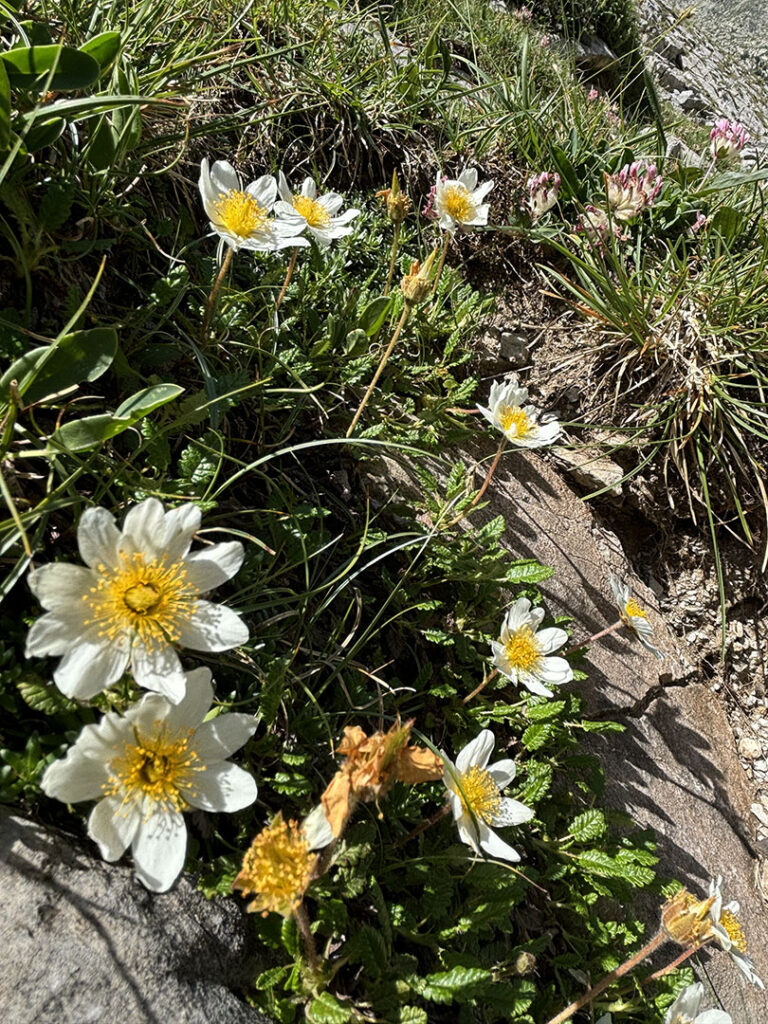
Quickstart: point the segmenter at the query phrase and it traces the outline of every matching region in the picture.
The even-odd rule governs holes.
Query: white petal
[[[474,832],[474,827],[469,819],[458,821],[458,829],[460,840],[464,843],[472,848],[476,853],[480,853],[480,848]]]
[[[529,821],[533,818],[535,813],[533,809],[529,808],[520,802],[512,798],[503,798],[493,821],[494,826],[501,826],[518,825]]]
[[[127,513],[123,525],[121,549],[127,553],[138,552],[151,555],[162,554],[162,542],[165,534],[164,525],[164,512],[162,503],[157,498],[149,498],[134,506]]]
[[[168,715],[169,728],[183,732],[200,727],[212,704],[214,691],[211,670],[206,667],[201,667],[185,674],[185,693],[181,701],[169,710]]]
[[[183,869],[186,852],[187,834],[183,816],[178,813],[157,814],[142,822],[133,841],[132,848],[137,877],[149,890],[156,892],[163,892],[169,889]]]
[[[302,181],[301,192],[301,196],[306,196],[312,199],[315,199],[317,195],[317,188],[314,181],[311,177],[307,177]]]
[[[716,1009],[712,1009],[704,1012],[695,1018],[694,1024],[733,1024],[731,1016],[720,1010]]]
[[[697,1016],[702,999],[704,995],[704,987],[700,982],[691,984],[681,992],[667,1012],[667,1016],[673,1021],[677,1021],[678,1017],[683,1016],[688,1017],[692,1020]]]
[[[523,627],[531,625],[531,603],[525,596],[517,599],[513,605],[508,610],[504,624],[509,632],[515,632]]]
[[[494,733],[487,729],[481,731],[476,738],[466,745],[456,758],[456,768],[460,774],[465,773],[470,766],[476,766],[482,769],[486,767],[495,743]]]
[[[186,679],[177,653],[170,644],[157,645],[149,649],[137,639],[132,649],[131,656],[131,666],[136,683],[141,687],[160,693],[176,705],[183,698],[186,688]]]
[[[49,613],[43,615],[34,622],[27,636],[25,652],[26,657],[42,657],[48,655],[56,656],[65,654],[70,648],[80,641],[84,630],[82,620],[64,617],[60,614]]]
[[[349,208],[348,210],[334,218],[334,224],[337,225],[341,224],[346,225],[359,216],[361,211],[355,208]]]
[[[472,199],[474,203],[478,206],[482,203],[486,196],[494,187],[494,180],[488,180],[473,190]]]
[[[331,826],[325,814],[323,806],[319,804],[303,819],[302,826],[311,850],[321,849],[330,844],[334,838]]]
[[[242,747],[255,732],[257,724],[254,716],[243,713],[225,713],[201,724],[195,734],[193,747],[203,762],[213,762],[223,760]]]
[[[278,192],[284,204],[292,206],[292,193],[284,172],[280,169],[278,177]],[[275,203],[276,211],[279,204]]]
[[[516,862],[520,861],[520,856],[516,850],[501,839],[493,830],[489,828],[482,822],[480,825],[480,845],[483,851],[491,858],[505,860],[511,862]]]
[[[29,573],[28,580],[30,588],[40,603],[49,611],[68,613],[71,618],[86,618],[83,599],[95,584],[96,576],[90,569],[77,565],[65,563],[54,563],[44,565]]]
[[[536,641],[540,652],[545,655],[550,654],[564,645],[568,641],[568,636],[565,630],[557,627],[551,627],[537,631]],[[543,609],[541,609],[543,616]]]
[[[160,545],[163,553],[171,563],[184,557],[188,552],[194,536],[200,527],[201,519],[201,509],[193,503],[187,503],[164,513],[164,529]]]
[[[133,705],[124,713],[123,720],[130,726],[131,730],[143,736],[150,736],[164,728],[168,717],[174,706],[164,697],[157,693],[148,693],[138,703]]]
[[[103,786],[108,782],[109,772],[107,764],[84,756],[75,744],[68,752],[65,758],[52,763],[44,772],[41,782],[41,787],[46,795],[66,803],[75,803],[86,800],[98,799],[103,796]]]
[[[191,805],[202,810],[216,812],[236,812],[253,803],[257,796],[257,788],[255,780],[246,770],[228,762],[221,762],[213,764],[208,764],[202,772],[196,773],[193,786],[183,794]]]
[[[248,629],[239,616],[226,606],[198,600],[194,617],[188,622],[181,625],[180,645],[194,650],[214,652],[228,650],[243,644],[248,640],[249,634]]]
[[[462,185],[471,193],[476,189],[478,177],[478,173],[476,168],[465,168],[460,174],[457,183]]]
[[[204,593],[217,587],[230,579],[240,570],[244,557],[244,548],[240,542],[232,541],[217,544],[192,553],[185,558],[188,578],[191,584],[197,588],[200,593]]]
[[[537,695],[551,697],[554,695],[552,690],[551,690],[530,673],[519,671],[517,680],[531,692]]]
[[[510,759],[503,759],[488,767],[489,773],[500,790],[503,789],[513,781],[516,775],[516,766],[514,760]]]
[[[331,192],[323,196],[318,200],[319,204],[325,208],[328,213],[332,216],[338,213],[342,206],[344,201],[342,196],[339,193]]]
[[[84,562],[93,568],[103,565],[110,567],[117,563],[120,535],[112,514],[103,508],[90,508],[81,515],[77,531],[78,547]]]
[[[536,674],[541,681],[550,685],[562,685],[573,680],[573,669],[565,658],[558,657],[544,657],[537,667]]]
[[[77,638],[75,645],[69,649],[53,672],[53,678],[60,690],[67,696],[82,700],[87,700],[119,680],[127,668],[129,658],[127,642],[123,639],[113,642],[92,636]]]
[[[232,166],[228,161],[215,161],[210,170],[210,179],[211,185],[217,198],[232,191],[239,191],[241,187],[239,178],[236,172]]]
[[[252,196],[260,206],[270,213],[275,205],[278,193],[278,188],[277,183],[274,177],[270,175],[264,175],[246,187],[246,192]]]
[[[102,857],[109,862],[118,860],[132,842],[141,822],[141,811],[132,803],[123,803],[117,798],[111,797],[102,800],[95,806],[89,818],[88,827],[88,834],[99,846]]]

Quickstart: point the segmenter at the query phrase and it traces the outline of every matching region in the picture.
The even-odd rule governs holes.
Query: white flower
[[[490,730],[484,730],[458,754],[455,764],[441,751],[444,762],[443,781],[449,793],[449,799],[454,818],[457,823],[460,839],[477,853],[483,852],[491,857],[516,862],[520,860],[519,854],[493,831],[491,826],[519,825],[530,820],[535,812],[515,799],[502,797],[501,791],[512,782],[516,773],[515,762],[507,758],[487,767],[496,740]]]
[[[438,173],[434,194],[434,211],[440,228],[454,234],[459,227],[468,227],[486,225],[488,221],[489,205],[483,203],[484,198],[493,187],[494,181],[488,181],[477,187],[477,169],[469,168],[461,172],[458,179],[447,179]]]
[[[732,1024],[732,1020],[729,1015],[719,1010],[709,1010],[699,1014],[700,1005],[704,996],[704,986],[698,982],[688,986],[683,990],[668,1010],[664,1019],[664,1024]]]
[[[267,252],[284,248],[310,245],[308,240],[300,236],[307,223],[294,212],[293,216],[270,217],[277,199],[277,182],[272,175],[264,175],[243,189],[238,174],[227,161],[216,161],[209,170],[208,159],[203,159],[198,183],[205,211],[209,218],[211,227],[232,250],[246,249]]]
[[[339,215],[344,200],[342,196],[334,191],[318,197],[316,184],[312,178],[306,177],[299,193],[293,194],[284,173],[279,171],[279,192],[281,199],[276,203],[275,208],[278,217],[299,217],[309,233],[323,246],[328,246],[332,240],[351,234],[352,229],[348,224],[360,214],[359,210],[351,208]]]
[[[731,901],[723,906],[722,883],[722,875],[710,881],[709,896],[713,902],[709,912],[711,929],[710,934],[723,950],[727,952],[747,979],[758,988],[764,989],[764,984],[755,971],[754,963],[746,954],[747,944],[743,929],[737,917],[740,908],[738,901]]]
[[[560,425],[554,417],[543,420],[541,410],[528,403],[528,389],[519,386],[518,378],[514,374],[510,381],[505,384],[495,380],[492,384],[487,408],[478,404],[477,407],[484,417],[511,442],[519,447],[534,448],[551,444],[558,438],[561,432]]]
[[[531,602],[522,596],[510,608],[503,623],[499,640],[492,642],[493,663],[500,673],[517,684],[521,683],[533,693],[550,697],[554,694],[547,684],[557,686],[572,681],[573,671],[566,658],[548,656],[567,642],[567,633],[562,629],[555,627],[538,630],[545,615],[543,608],[531,608]]]
[[[643,646],[660,660],[663,660],[664,656],[660,650],[651,642],[650,638],[653,634],[653,629],[648,620],[647,613],[632,595],[632,591],[628,584],[615,575],[611,575],[610,582],[613,594],[622,622],[635,636]]]
[[[131,846],[137,875],[146,887],[157,892],[167,891],[181,872],[185,861],[187,836],[183,812],[192,808],[217,812],[235,812],[255,802],[258,786],[250,774],[225,759],[249,740],[256,727],[253,715],[227,713],[203,722],[212,703],[213,689],[209,668],[199,668],[186,675],[186,694],[180,703],[174,705],[158,694],[148,694],[122,716],[114,712],[107,713],[97,725],[86,725],[68,755],[48,767],[40,784],[47,795],[67,803],[97,800],[88,822],[88,835],[98,844],[104,860],[115,861]]]
[[[244,555],[242,544],[236,541],[220,543],[190,553],[191,542],[201,523],[201,510],[191,502],[165,513],[161,502],[152,497],[129,509],[120,532],[111,513],[102,508],[87,509],[80,518],[77,534],[80,553],[86,566],[55,562],[31,571],[28,584],[47,612],[34,623],[27,637],[26,657],[63,656],[53,674],[57,686],[69,697],[86,700],[116,682],[130,666],[138,686],[158,691],[176,704],[185,694],[185,677],[174,645],[207,652],[225,651],[247,642],[249,631],[238,615],[225,606],[202,600],[200,595],[226,582],[240,570]]]

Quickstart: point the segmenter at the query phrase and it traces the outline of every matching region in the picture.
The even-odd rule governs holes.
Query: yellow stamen
[[[530,434],[536,425],[523,409],[518,406],[504,406],[496,413],[498,422],[502,429],[505,433],[514,427],[515,436],[519,438],[523,438]]]
[[[466,187],[460,184],[454,184],[443,188],[441,200],[443,207],[453,220],[459,223],[465,223],[474,219],[476,210],[470,194]]]
[[[186,568],[183,562],[167,564],[165,558],[148,560],[143,553],[136,552],[131,556],[123,554],[117,568],[107,568],[104,564],[97,566],[98,580],[83,597],[91,612],[90,617],[85,620],[85,625],[98,627],[98,636],[114,641],[124,633],[129,633],[150,649],[156,645],[176,642],[180,638],[182,625],[190,621],[196,610],[197,590],[188,581]]]
[[[501,804],[501,794],[497,785],[488,771],[473,765],[467,771],[459,776],[459,795],[464,812],[471,812],[477,818],[491,824]]]
[[[310,227],[319,228],[326,228],[330,223],[331,218],[328,211],[322,204],[308,196],[298,194],[293,197],[292,203],[294,207],[300,215],[304,217]]]
[[[533,630],[528,626],[524,626],[511,634],[505,643],[505,653],[511,667],[523,671],[528,671],[535,667],[542,657]]]
[[[647,613],[639,603],[634,598],[630,598],[625,605],[625,614],[629,617],[639,617],[647,619]]]
[[[121,755],[113,759],[110,765],[110,778],[103,788],[105,796],[119,796],[124,803],[135,803],[147,811],[146,799],[166,810],[182,811],[189,806],[186,797],[195,794],[194,783],[195,773],[206,770],[196,753],[189,748],[194,729],[185,734],[172,735],[157,721],[155,732],[147,737],[135,731],[135,742],[125,744]]]
[[[747,949],[747,941],[741,924],[731,910],[725,910],[721,913],[720,920],[720,924],[727,933],[734,947],[742,953],[746,953]]]
[[[248,912],[259,912],[265,917],[270,911],[288,916],[298,907],[310,882],[318,856],[311,851],[304,831],[296,821],[285,822],[279,813],[274,821],[257,835],[245,855],[241,871],[232,885],[247,895],[253,894],[256,898],[248,905]]]
[[[671,939],[685,947],[696,948],[713,938],[711,920],[708,914],[715,901],[715,897],[699,899],[683,887],[662,907],[661,918],[662,927]]]
[[[229,233],[241,238],[248,238],[267,221],[267,212],[250,193],[237,190],[232,190],[226,193],[221,193],[216,205],[216,209],[221,222]]]

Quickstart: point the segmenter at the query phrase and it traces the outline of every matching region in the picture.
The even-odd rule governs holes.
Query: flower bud
[[[412,261],[409,274],[403,277],[401,283],[401,289],[407,306],[414,306],[420,304],[430,295],[433,285],[431,271],[438,251],[435,247],[423,265],[418,261]]]
[[[663,929],[670,938],[682,946],[693,949],[697,948],[713,936],[709,914],[715,898],[699,899],[683,887],[661,909],[661,924]]]
[[[536,958],[532,953],[526,951],[519,954],[516,959],[514,965],[514,973],[520,976],[525,976],[534,972],[537,963]]]
[[[399,224],[403,222],[409,212],[411,205],[410,199],[400,188],[397,172],[396,169],[393,174],[391,187],[376,193],[376,195],[383,198],[386,205],[387,215],[391,222],[395,224]]]

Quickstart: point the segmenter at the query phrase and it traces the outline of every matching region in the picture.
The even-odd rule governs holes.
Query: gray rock
[[[105,864],[55,832],[30,821],[0,811],[0,885],[3,895],[0,917],[3,939],[0,951],[0,998],[4,1024],[269,1024],[268,1020],[236,997],[232,989],[245,987],[265,965],[254,962],[254,943],[248,944],[244,915],[233,899],[207,900],[184,878],[170,894],[153,895],[136,882],[130,867]]]
[[[740,900],[739,916],[758,972],[768,981],[768,911],[756,883],[760,849],[751,829],[754,792],[738,760],[735,739],[721,702],[705,687],[688,681],[673,639],[656,610],[655,596],[634,576],[610,535],[595,519],[590,508],[578,498],[541,456],[517,451],[503,459],[492,484],[490,505],[475,514],[477,524],[502,514],[506,522],[506,542],[513,558],[534,557],[557,571],[543,587],[551,612],[573,616],[576,642],[593,634],[618,619],[608,583],[612,571],[628,578],[645,607],[666,661],[660,663],[623,631],[608,636],[588,650],[588,680],[581,685],[592,713],[622,722],[626,731],[593,737],[591,743],[605,765],[607,802],[656,832],[660,874],[678,879],[693,891],[704,895],[711,877],[722,874],[726,899]],[[765,1021],[766,995],[748,984],[724,952],[701,951],[709,979],[734,1021]],[[380,462],[372,485],[391,501],[398,491],[411,498],[420,492],[412,472],[388,458]],[[640,911],[647,920],[649,936],[658,928],[659,901],[648,899]],[[459,454],[465,460],[490,455],[495,441],[489,440]],[[670,945],[657,954],[653,965],[660,968],[677,954]],[[445,470],[435,460],[427,459],[423,467],[445,480]]]
[[[583,69],[594,71],[602,71],[617,65],[619,60],[615,52],[601,39],[597,37],[584,37],[573,44],[574,56],[577,64]]]
[[[557,446],[551,450],[556,459],[565,466],[568,472],[578,483],[592,492],[600,491],[610,496],[622,497],[622,481],[625,475],[624,470],[612,460],[595,452],[580,448],[570,448],[563,446]]]

